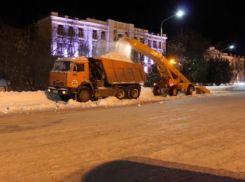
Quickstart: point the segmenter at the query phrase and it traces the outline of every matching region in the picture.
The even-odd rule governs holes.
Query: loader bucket
[[[210,93],[210,89],[209,91],[206,87],[202,86],[197,86],[195,87],[196,91],[196,94],[201,94]]]

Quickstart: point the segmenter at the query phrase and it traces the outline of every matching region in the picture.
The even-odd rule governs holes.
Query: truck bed
[[[100,59],[102,63],[105,75],[105,79],[108,84],[118,84],[137,83],[142,83],[146,80],[146,76],[144,71],[143,69],[143,65],[138,63],[128,62],[123,61],[115,60],[104,58],[100,58]]]

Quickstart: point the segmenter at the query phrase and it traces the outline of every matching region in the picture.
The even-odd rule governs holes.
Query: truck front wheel
[[[77,100],[80,102],[86,102],[90,100],[91,100],[92,96],[92,94],[89,88],[81,88],[78,93],[77,96]]]

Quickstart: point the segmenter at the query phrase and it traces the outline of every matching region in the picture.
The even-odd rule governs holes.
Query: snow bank
[[[179,99],[184,98],[192,97],[213,96],[218,96],[222,93],[228,94],[232,91],[245,91],[245,85],[235,85],[231,86],[217,86],[219,87],[211,86],[207,87],[211,92],[211,94],[199,95],[194,94],[191,96],[187,96],[180,92],[177,96],[173,97],[161,95],[162,96],[154,96],[152,92],[152,88],[148,87],[142,87],[140,98],[136,99],[129,100],[129,99],[120,100],[115,97],[109,97],[104,99],[100,99],[96,101],[90,101],[85,103],[81,103],[71,99],[67,102],[61,101],[57,95],[50,94],[45,91],[27,92],[0,92],[0,114],[17,113],[29,113],[33,111],[42,110],[52,110],[56,111],[60,109],[78,108],[105,107],[119,106],[132,105],[137,105],[139,106],[147,102],[157,102],[162,103],[167,100]]]

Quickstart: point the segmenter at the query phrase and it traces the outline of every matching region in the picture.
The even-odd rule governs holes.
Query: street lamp
[[[223,49],[222,48],[219,54],[220,59],[222,56],[222,51],[228,49],[234,49],[236,47],[234,45],[230,45],[230,46]]]
[[[222,56],[222,51],[226,50],[227,49],[234,49],[236,47],[234,45],[230,45],[230,46],[225,48],[220,51],[220,59]]]
[[[176,16],[178,17],[182,17],[184,14],[184,12],[182,11],[178,11],[177,13],[162,21],[161,24],[160,35],[161,33],[161,41],[162,39],[161,44],[161,51],[163,48],[163,43],[162,30],[162,24],[166,21]]]
[[[228,49],[232,49],[235,48],[234,45],[230,45],[230,46],[225,48],[220,51],[221,52],[224,50]]]

